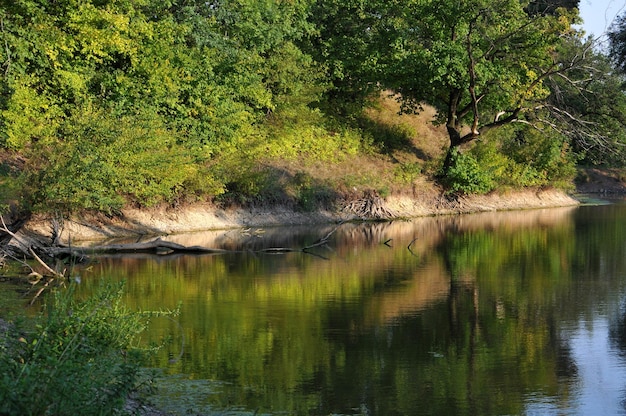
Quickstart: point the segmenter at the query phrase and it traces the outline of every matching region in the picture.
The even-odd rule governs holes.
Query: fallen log
[[[200,246],[186,246],[158,238],[151,241],[139,243],[119,244],[114,244],[101,246],[83,247],[71,247],[67,246],[57,247],[48,247],[46,250],[51,254],[56,256],[61,255],[70,255],[74,256],[83,255],[106,254],[115,253],[119,254],[130,253],[150,253],[159,254],[182,253],[215,254],[220,254],[233,252],[232,250],[228,250],[212,248]]]
[[[59,273],[52,270],[39,256],[51,259],[63,260],[67,264],[67,258],[71,258],[70,264],[76,264],[88,261],[90,256],[113,254],[147,254],[152,255],[203,254],[254,253],[261,253],[274,254],[300,252],[323,257],[310,251],[314,248],[326,245],[330,237],[344,222],[340,223],[327,234],[312,244],[300,248],[282,247],[272,247],[254,250],[246,249],[237,250],[216,248],[200,246],[187,246],[157,238],[151,241],[125,244],[111,244],[86,247],[76,246],[49,246],[32,241],[26,241],[19,238],[7,228],[3,221],[0,229],[10,234],[15,240],[19,250],[24,256],[34,258],[52,275],[60,277]]]
[[[252,250],[232,250],[213,248],[201,246],[185,246],[174,242],[166,241],[159,238],[147,242],[123,244],[113,244],[100,246],[82,247],[59,246],[45,248],[46,253],[53,257],[63,256],[84,257],[89,255],[108,254],[121,254],[142,253],[163,255],[176,254],[220,254],[249,252]],[[301,248],[279,247],[275,247],[265,248],[252,251],[259,253],[271,253],[308,252],[309,249],[327,244],[329,238],[336,229],[336,228],[325,236],[313,244]]]

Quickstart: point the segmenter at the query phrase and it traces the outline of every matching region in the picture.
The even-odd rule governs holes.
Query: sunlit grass
[[[294,203],[304,209],[312,209],[330,204],[339,199],[356,198],[371,194],[376,194],[384,197],[394,194],[414,194],[419,187],[429,187],[428,182],[436,171],[444,153],[447,137],[444,129],[433,124],[435,110],[427,106],[421,114],[399,115],[399,102],[383,93],[360,117],[354,126],[335,125],[315,110],[298,122],[287,122],[279,117],[272,120],[264,134],[247,139],[235,146],[236,151],[220,154],[218,164],[226,175],[230,176],[223,199],[233,202],[243,202]]]

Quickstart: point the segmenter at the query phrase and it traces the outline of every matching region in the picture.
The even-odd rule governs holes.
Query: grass
[[[365,111],[365,116],[370,123],[392,132],[403,133],[405,137],[394,146],[397,140],[386,141],[385,145],[390,148],[392,156],[401,161],[408,162],[420,161],[426,163],[435,159],[442,157],[448,142],[448,136],[444,127],[433,125],[436,114],[435,108],[425,106],[420,114],[406,115],[400,115],[400,105],[394,97],[384,94]]]
[[[311,210],[317,205],[327,204],[334,199],[350,199],[373,193],[383,196],[394,194],[412,194],[431,191],[435,185],[433,179],[443,157],[448,139],[445,129],[432,123],[435,113],[434,109],[427,107],[421,114],[399,115],[400,104],[392,97],[383,95],[365,111],[352,132],[341,132],[350,140],[355,140],[356,135],[361,147],[355,151],[355,145],[350,145],[350,151],[343,151],[329,143],[323,152],[319,149],[313,152],[292,153],[290,158],[278,153],[255,160],[264,167],[267,173],[265,177],[266,185],[259,188],[259,200],[265,198],[266,202],[287,201],[291,198]],[[301,178],[307,178],[310,188],[305,200],[300,197],[303,196]],[[255,184],[262,183],[257,176]],[[334,135],[331,140],[339,140]],[[334,151],[334,157],[328,156]]]

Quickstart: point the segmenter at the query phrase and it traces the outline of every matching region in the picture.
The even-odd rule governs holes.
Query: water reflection
[[[626,320],[623,309],[626,271],[626,210],[624,205],[600,206],[427,218],[407,222],[331,225],[318,228],[279,228],[236,230],[169,237],[180,244],[199,245],[245,251],[226,255],[155,257],[106,257],[84,274],[82,289],[87,293],[99,276],[127,280],[128,304],[143,309],[173,308],[182,301],[179,322],[157,319],[145,342],[157,342],[168,335],[172,341],[154,359],[153,365],[172,377],[160,403],[172,411],[218,412],[281,414],[548,414],[614,414],[622,411],[626,376],[623,368]],[[266,247],[305,247],[331,233],[328,245],[303,253],[271,255],[254,251]]]

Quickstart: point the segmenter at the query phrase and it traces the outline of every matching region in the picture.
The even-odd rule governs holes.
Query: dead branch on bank
[[[30,301],[31,306],[36,301],[43,292],[47,289],[58,279],[61,283],[65,282],[67,269],[65,269],[61,272],[55,270],[51,267],[36,253],[31,244],[23,240],[10,230],[3,218],[0,214],[0,219],[2,226],[0,230],[9,235],[16,244],[14,247],[23,253],[25,257],[29,257],[33,259],[43,268],[44,272],[42,273],[37,272],[33,267],[24,260],[21,260],[7,251],[3,251],[6,256],[20,263],[31,271],[28,276],[36,279],[30,282],[33,288],[39,283],[43,281],[43,285],[39,287]]]
[[[2,224],[2,228],[0,230],[8,234],[17,244],[16,248],[23,252],[26,255],[32,258],[40,265],[44,268],[46,272],[55,277],[65,277],[64,274],[57,271],[53,269],[37,255],[31,244],[24,241],[8,228],[2,216],[0,216],[0,220]],[[11,256],[9,257],[15,258],[15,256]],[[32,267],[28,266],[33,271]],[[26,264],[25,261],[21,263]]]

